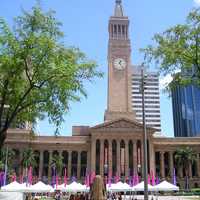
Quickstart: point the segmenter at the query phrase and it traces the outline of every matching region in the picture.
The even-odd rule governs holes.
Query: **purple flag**
[[[176,172],[174,167],[173,174],[173,184],[176,185],[177,184],[176,181]]]

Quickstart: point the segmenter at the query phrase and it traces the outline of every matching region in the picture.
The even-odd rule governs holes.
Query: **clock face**
[[[125,60],[121,58],[118,58],[114,60],[114,66],[117,70],[121,70],[125,69],[126,65],[126,61]]]

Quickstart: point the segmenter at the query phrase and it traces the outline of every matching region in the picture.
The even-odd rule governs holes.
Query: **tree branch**
[[[7,79],[5,80],[3,85],[4,85],[3,91],[1,99],[0,112],[0,128],[2,126],[3,116],[3,114],[5,106],[6,96],[9,83],[9,79]]]

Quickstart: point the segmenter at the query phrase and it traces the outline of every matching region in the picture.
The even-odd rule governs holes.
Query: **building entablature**
[[[154,147],[155,152],[174,152],[178,149],[184,147],[188,147],[188,146],[192,148],[195,152],[200,153],[200,145],[199,147],[200,141],[200,137],[192,138],[188,138],[188,137],[186,138],[153,138],[152,142]]]
[[[91,128],[90,129],[91,134],[92,138],[111,139],[122,139],[126,138],[126,140],[133,139],[142,139],[143,137],[143,128],[142,124],[138,123],[137,121],[133,121],[129,119],[123,118],[119,118],[121,119],[111,120],[113,121],[108,121],[98,125]],[[153,132],[154,134],[155,129],[149,128],[147,128],[148,137],[151,138],[153,137]]]

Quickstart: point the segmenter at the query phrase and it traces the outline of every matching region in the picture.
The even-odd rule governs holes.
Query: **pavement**
[[[149,200],[200,200],[200,197],[198,196],[190,196],[192,197],[188,196],[157,196],[159,197],[153,196],[149,196]],[[137,199],[138,200],[142,200],[145,198],[142,196],[137,196],[139,195],[135,196],[134,196],[133,200]],[[128,200],[128,199],[129,198],[125,199]]]

